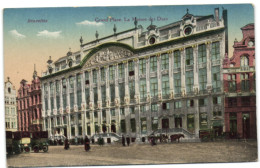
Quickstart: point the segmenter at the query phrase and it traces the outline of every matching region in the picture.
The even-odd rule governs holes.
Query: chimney
[[[219,21],[219,8],[215,8],[215,19],[218,24]]]
[[[223,12],[222,16],[224,21],[225,33],[225,53],[229,54],[227,53],[229,53],[228,50],[228,22],[227,9],[224,9],[223,7]]]

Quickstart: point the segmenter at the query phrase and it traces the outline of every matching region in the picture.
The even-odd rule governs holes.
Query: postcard
[[[258,162],[257,143],[255,53],[255,38],[254,9],[251,4],[218,4],[213,5],[143,6],[93,7],[18,8],[4,8],[4,75],[6,158],[8,167],[31,167],[145,165],[152,165],[188,163],[217,163]]]

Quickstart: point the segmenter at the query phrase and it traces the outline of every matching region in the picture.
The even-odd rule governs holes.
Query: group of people
[[[89,151],[90,149],[90,141],[88,137],[86,135],[84,142],[84,147],[86,151]],[[66,138],[64,144],[64,149],[67,150],[70,148],[70,146],[69,148],[70,143],[67,137]]]

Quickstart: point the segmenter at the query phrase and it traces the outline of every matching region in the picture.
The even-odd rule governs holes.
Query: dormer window
[[[153,37],[150,37],[149,42],[149,44],[154,44],[156,41],[155,37],[151,36]]]
[[[8,93],[11,93],[11,88],[9,86],[8,91]]]
[[[192,27],[190,26],[188,26],[184,28],[184,35],[187,36],[191,34],[192,32]]]
[[[239,66],[244,67],[249,66],[249,60],[247,56],[241,56],[241,65]]]

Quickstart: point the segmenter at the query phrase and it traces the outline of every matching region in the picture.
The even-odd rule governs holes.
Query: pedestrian
[[[125,146],[125,138],[123,134],[122,137],[122,145]]]
[[[156,145],[154,133],[153,135],[152,133],[151,138],[151,144],[152,146]]]
[[[127,140],[127,144],[129,147],[130,143],[130,138],[127,134],[126,142]]]
[[[103,146],[104,145],[104,141],[103,137],[99,137],[98,139],[98,143],[100,147],[102,145]]]
[[[69,149],[69,142],[67,137],[66,137],[64,145],[64,149],[67,150]]]
[[[88,137],[86,135],[85,139],[85,143],[84,144],[86,152],[87,151],[91,150],[90,149],[90,141]]]

